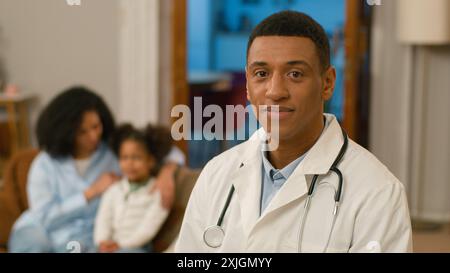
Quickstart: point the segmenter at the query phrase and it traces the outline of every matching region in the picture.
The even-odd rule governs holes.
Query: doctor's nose
[[[289,98],[289,93],[285,84],[283,77],[279,75],[274,74],[271,79],[268,83],[266,95],[266,99],[267,98],[273,101],[278,101],[284,99]]]

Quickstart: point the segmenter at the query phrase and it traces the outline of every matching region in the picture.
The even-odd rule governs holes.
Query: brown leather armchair
[[[26,190],[26,186],[28,171],[32,162],[38,153],[38,150],[26,150],[16,154],[7,165],[5,169],[3,186],[0,189],[0,252],[6,252],[8,239],[13,225],[17,218],[28,208],[28,204]],[[183,167],[177,171],[175,179],[176,188],[174,204],[168,218],[155,238],[153,242],[155,252],[162,252],[168,249],[176,238],[179,232],[190,194],[201,170],[194,170]]]

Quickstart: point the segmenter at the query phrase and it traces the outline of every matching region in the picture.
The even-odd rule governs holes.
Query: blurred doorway
[[[245,93],[245,75],[246,43],[251,30],[263,19],[274,12],[289,9],[301,11],[310,15],[323,25],[330,39],[332,58],[332,64],[338,69],[338,80],[334,96],[326,105],[326,111],[336,115],[352,138],[366,148],[368,143],[370,83],[369,70],[370,65],[369,44],[371,17],[371,6],[364,0],[196,0],[175,0],[176,6],[173,18],[174,40],[173,58],[177,76],[174,76],[174,104],[183,104],[193,106],[193,96],[203,97],[203,108],[210,104],[226,105],[247,104]],[[211,157],[240,142],[206,141],[187,141],[182,145],[189,155],[189,162],[192,167],[202,167]],[[238,122],[235,129],[237,130],[247,122]],[[198,128],[193,128],[193,136],[197,133]]]

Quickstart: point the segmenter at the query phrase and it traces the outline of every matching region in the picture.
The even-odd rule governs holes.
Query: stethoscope
[[[344,141],[338,154],[330,168],[329,171],[334,172],[338,177],[338,186],[337,191],[335,191],[334,201],[335,203],[333,211],[333,219],[331,229],[324,249],[324,253],[327,250],[331,237],[339,210],[342,193],[343,183],[343,175],[337,166],[338,166],[344,155],[347,149],[348,143],[348,137],[344,130],[341,128]],[[232,198],[235,190],[234,185],[232,185],[221,213],[216,225],[211,226],[206,229],[203,234],[203,239],[206,245],[212,248],[217,248],[221,246],[225,236],[225,233],[222,227],[223,220]],[[315,174],[313,177],[308,193],[298,235],[298,252],[301,252],[301,248],[305,223],[316,186],[319,175]]]

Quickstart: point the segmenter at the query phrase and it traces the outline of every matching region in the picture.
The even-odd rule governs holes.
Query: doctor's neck
[[[281,169],[288,165],[295,160],[306,153],[317,141],[321,135],[324,129],[325,125],[323,114],[320,118],[313,121],[297,133],[285,138],[280,136],[278,147],[276,150],[267,152],[267,158],[276,169]]]

